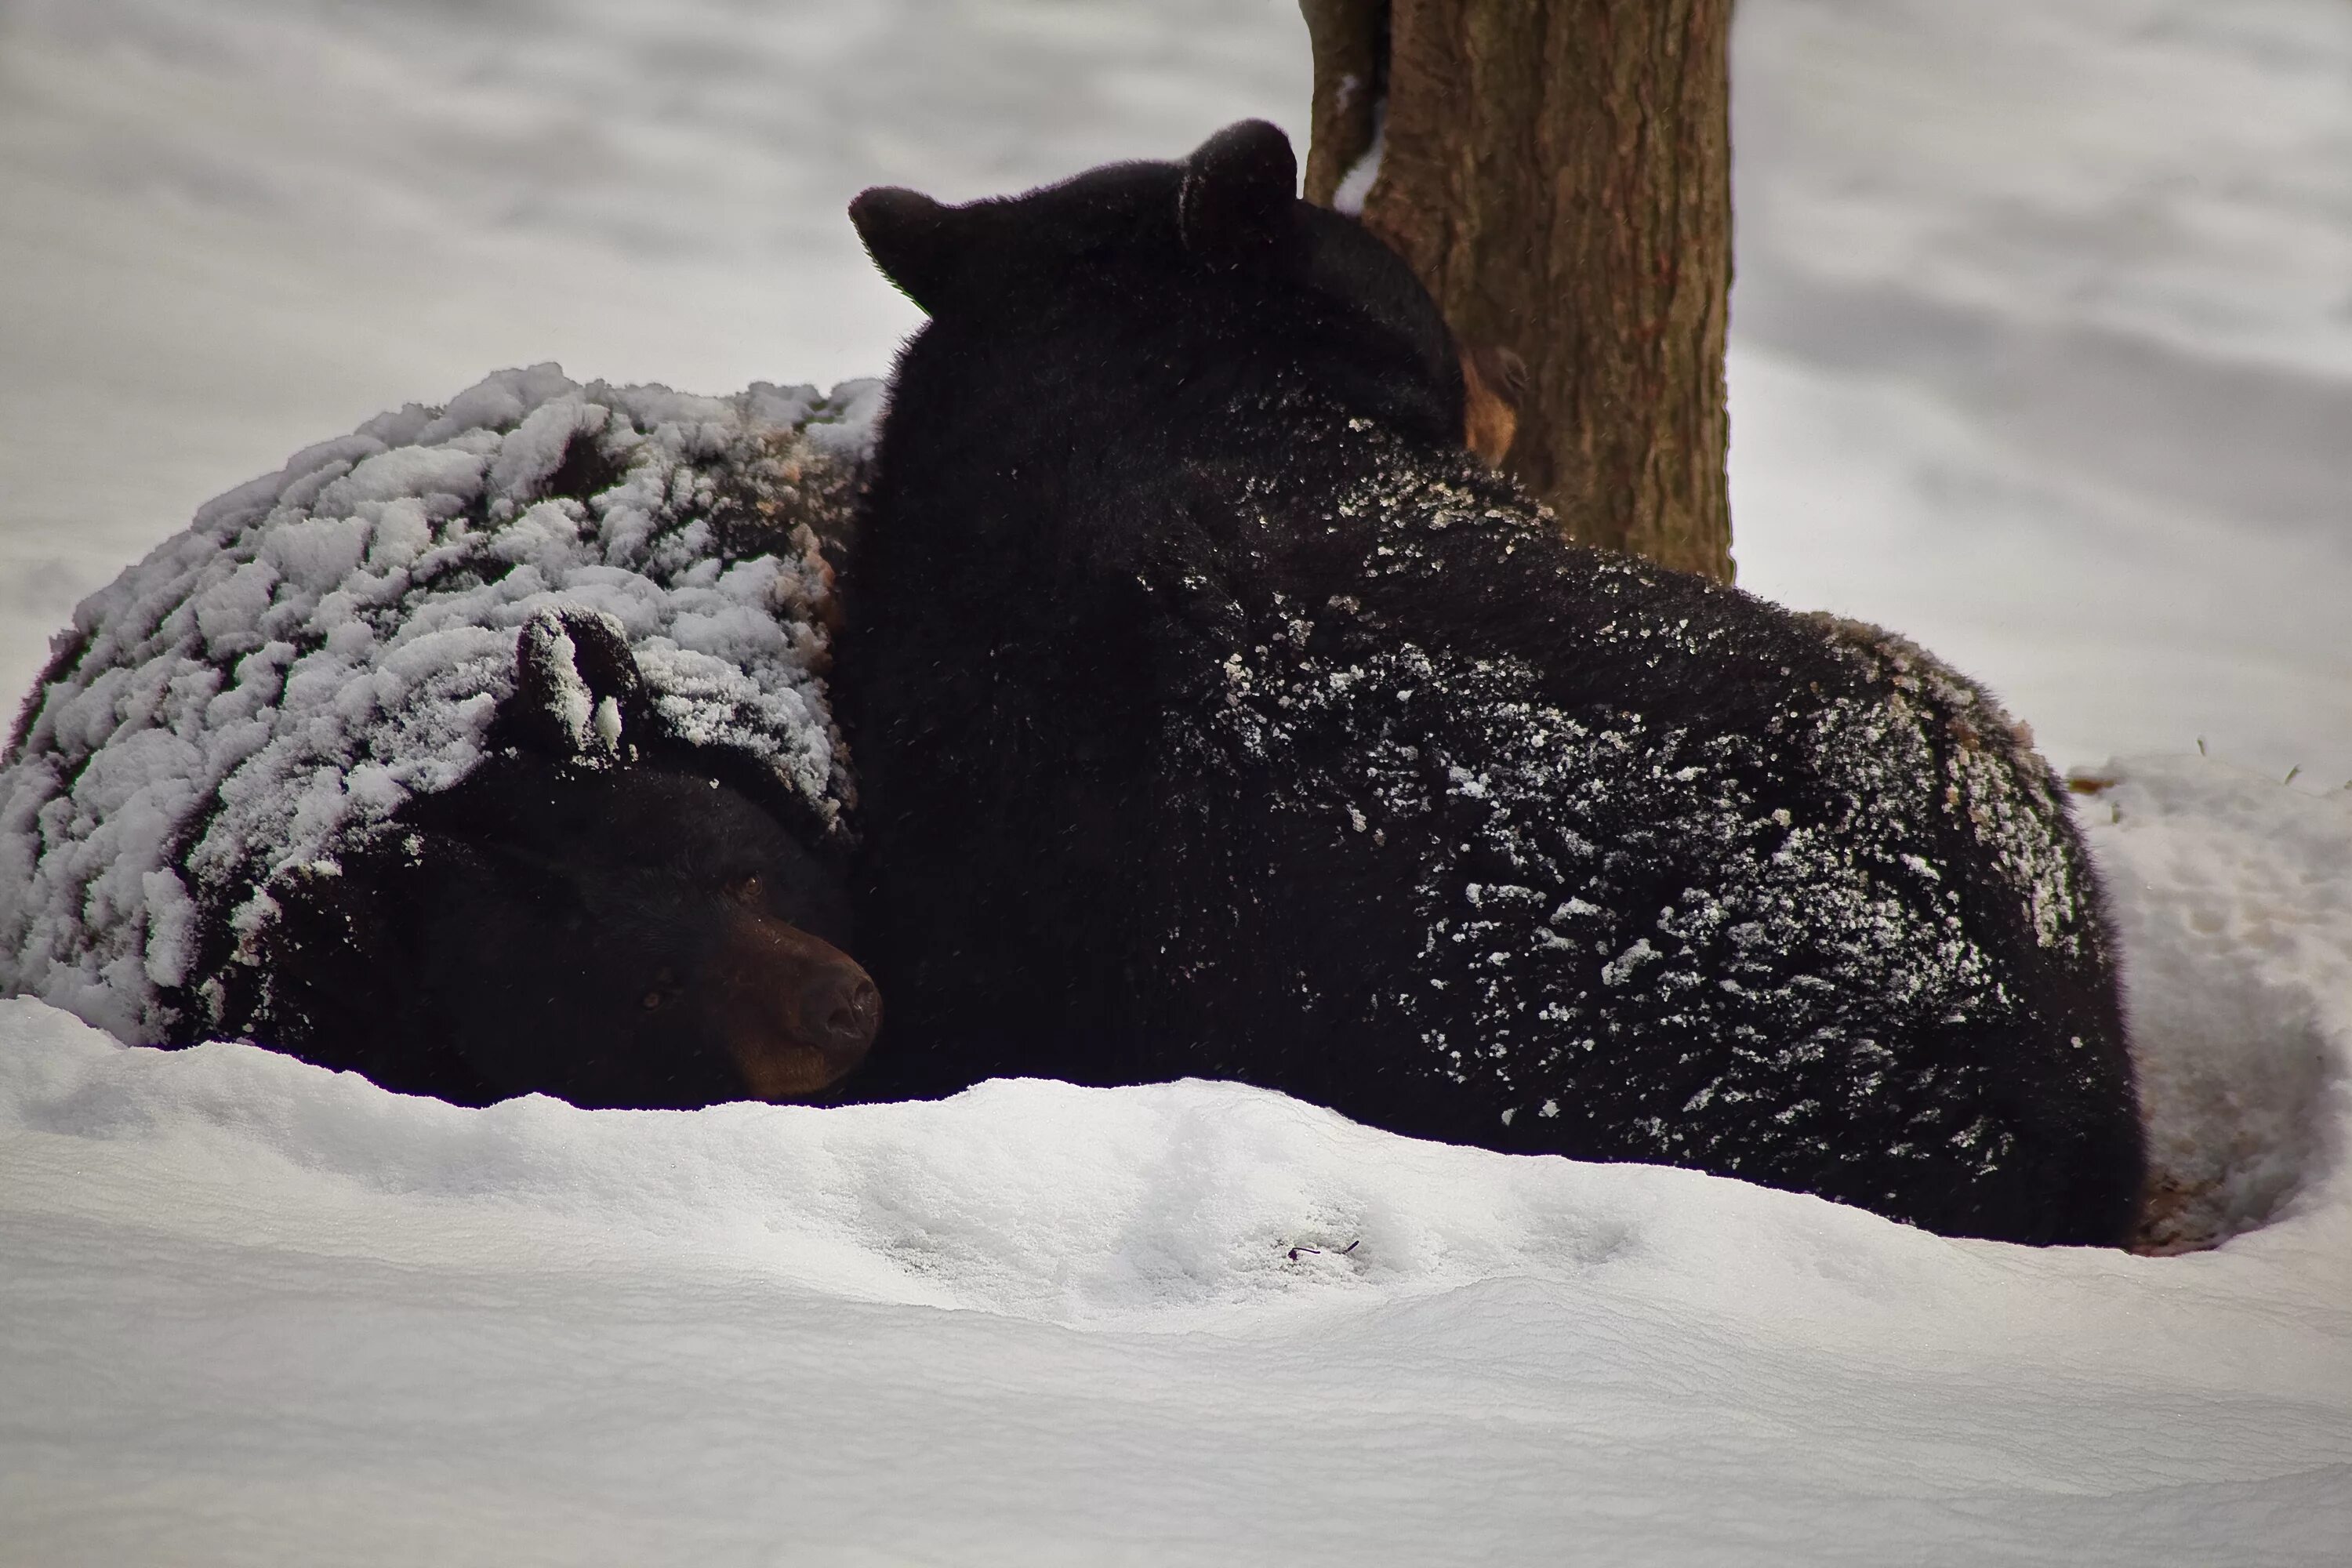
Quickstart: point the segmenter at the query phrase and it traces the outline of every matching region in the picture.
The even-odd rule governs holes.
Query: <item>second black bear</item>
[[[743,1098],[810,1099],[859,1065],[880,1021],[880,1000],[867,974],[847,953],[850,906],[826,832],[737,753],[667,739],[618,625],[591,611],[543,611],[520,631],[514,689],[499,706],[487,758],[453,787],[411,797],[382,826],[347,837],[332,859],[288,867],[272,887],[276,916],[249,943],[242,1009],[233,985],[226,1007],[274,1045],[320,1065],[358,1070],[383,1087],[476,1105],[538,1090],[584,1107],[684,1108]],[[593,720],[602,708],[614,739],[608,745]]]
[[[859,943],[893,1010],[866,1093],[935,1092],[1006,1072],[1108,1083],[1205,1074],[1273,1086],[1401,1132],[1517,1151],[1686,1165],[1827,1196],[1948,1234],[2112,1246],[2126,1235],[2142,1174],[2140,1128],[2098,889],[2053,773],[1984,692],[1902,640],[1563,540],[1542,508],[1464,452],[1464,382],[1448,329],[1403,265],[1349,220],[1297,201],[1291,148],[1274,127],[1243,122],[1179,163],[1120,164],[1019,197],[947,207],[904,190],[868,191],[851,211],[876,261],[932,318],[902,353],[851,568],[838,686],[859,761],[870,888]]]
[[[441,406],[393,411],[224,496],[77,609],[0,760],[0,994],[35,995],[139,1046],[247,1038],[408,1091],[476,1103],[537,1090],[593,1106],[679,1107],[741,1098],[807,1098],[855,1067],[877,1024],[875,989],[845,952],[854,783],[825,695],[835,601],[828,559],[852,519],[879,386],[755,387],[724,399],[572,380],[543,365],[496,374]]]

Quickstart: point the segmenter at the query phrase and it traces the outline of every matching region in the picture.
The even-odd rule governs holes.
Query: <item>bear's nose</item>
[[[860,1057],[870,1045],[878,1028],[882,1010],[878,992],[869,978],[852,965],[821,974],[812,982],[804,997],[802,1015],[820,1048],[832,1057]]]
[[[880,1026],[883,1007],[876,987],[862,967],[833,944],[772,915],[738,907],[730,910],[706,966],[708,1018],[754,1097],[778,1101],[810,1096],[835,1082],[859,1065]]]

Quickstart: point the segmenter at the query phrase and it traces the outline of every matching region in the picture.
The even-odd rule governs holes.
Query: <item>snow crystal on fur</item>
[[[412,405],[296,454],[283,468],[203,506],[191,525],[80,605],[22,716],[0,776],[0,992],[37,995],[137,1044],[192,1037],[219,1024],[198,955],[208,920],[250,945],[276,915],[270,883],[289,868],[331,863],[338,846],[420,794],[446,790],[476,766],[497,704],[513,689],[518,632],[538,612],[563,604],[608,615],[626,635],[668,740],[748,752],[828,824],[853,793],[823,688],[832,585],[820,536],[844,524],[881,400],[878,382],[850,382],[830,393],[761,384],[727,399],[577,382],[545,365],[498,373],[439,408]],[[616,716],[593,710],[583,689],[578,729],[617,749]]]

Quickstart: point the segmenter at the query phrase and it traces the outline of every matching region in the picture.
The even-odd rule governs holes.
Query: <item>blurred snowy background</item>
[[[0,1002],[0,1563],[2342,1563],[2352,1510],[2352,0],[1739,0],[1735,84],[1739,247],[1732,368],[1736,551],[1749,587],[1898,626],[2001,689],[2063,765],[2207,742],[2217,759],[2128,762],[2082,815],[2116,892],[2158,1161],[2261,1228],[2175,1259],[1948,1241],[1812,1200],[1695,1174],[1416,1145],[1234,1086],[989,1086],[940,1106],[586,1113],[536,1099],[475,1112],[401,1098],[244,1046],[127,1050],[37,1003]],[[877,373],[916,317],[865,265],[841,207],[878,180],[960,198],[1028,185],[1113,156],[1172,154],[1243,114],[1302,128],[1307,47],[1292,0],[856,0],[856,4],[0,0],[0,689],[14,700],[73,604],[228,487],[405,400],[442,401],[495,366],[559,359],[572,374],[711,391]]]
[[[404,400],[441,401],[496,366],[557,359],[573,374],[709,391],[879,373],[916,318],[865,263],[842,208],[867,183],[904,183],[954,199],[1020,188],[1117,156],[1172,156],[1232,118],[1263,114],[1303,135],[1307,51],[1294,0],[897,0],[758,5],[722,0],[343,4],[315,0],[0,0],[0,693],[22,692],[70,606],[224,489]],[[2315,788],[2352,777],[2352,5],[2344,0],[1741,0],[1734,60],[1738,252],[1733,356],[1735,548],[1747,586],[1898,626],[2002,691],[2063,765],[2125,750],[2211,750]]]

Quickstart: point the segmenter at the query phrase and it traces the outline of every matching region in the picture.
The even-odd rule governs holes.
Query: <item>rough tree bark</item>
[[[1728,435],[1723,362],[1731,267],[1727,39],[1732,0],[1300,0],[1315,48],[1315,87],[1307,196],[1329,205],[1380,136],[1381,154],[1360,216],[1414,267],[1465,345],[1514,348],[1528,368],[1517,433],[1505,465],[1554,508],[1570,536],[1729,581],[1732,574],[1726,459]]]

